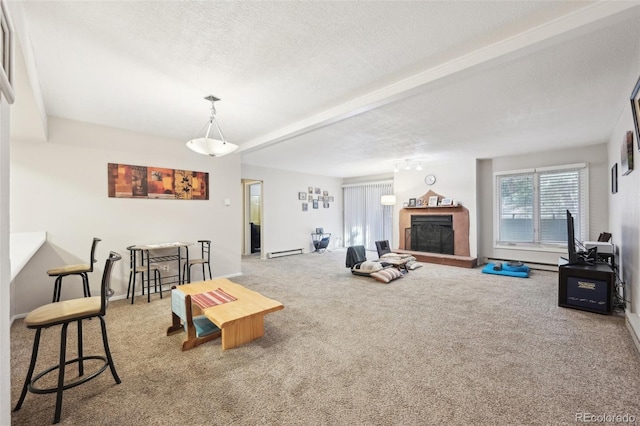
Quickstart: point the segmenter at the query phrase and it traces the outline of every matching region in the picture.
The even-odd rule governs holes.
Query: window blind
[[[343,187],[344,219],[344,236],[345,246],[363,245],[368,250],[375,250],[375,241],[387,240],[391,242],[392,232],[392,222],[393,206],[382,206],[380,196],[392,194],[392,182],[351,185]]]
[[[576,237],[583,241],[588,238],[588,166],[582,165],[564,166],[527,171],[498,174],[496,179],[498,200],[498,231],[497,242],[513,244],[523,243],[532,244],[565,244],[567,240],[566,217],[566,209],[574,216]]]

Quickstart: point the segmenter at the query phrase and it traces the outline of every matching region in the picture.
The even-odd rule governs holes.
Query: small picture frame
[[[317,234],[321,234],[320,235],[324,234],[324,229],[322,227],[318,227],[315,229],[315,233]]]
[[[307,198],[307,193],[305,192],[299,192],[298,194],[299,200],[306,200]]]
[[[310,186],[308,188],[308,192],[309,194],[313,194],[314,188]]]
[[[403,202],[403,208],[405,208],[409,207],[409,203],[407,202]]]
[[[630,98],[632,114],[634,123],[637,141],[638,145],[638,149],[640,150],[640,76],[633,90]]]
[[[329,202],[324,202],[323,204],[323,208],[329,208],[330,204]]]
[[[428,202],[428,206],[431,207],[437,207],[438,205],[438,196],[436,195],[434,196],[430,196]]]
[[[410,198],[409,200],[408,207],[416,207],[416,198]]]
[[[312,202],[313,200],[313,195],[309,194],[308,197],[308,202]]]
[[[302,211],[308,211],[308,204],[309,203],[306,202],[302,203]]]
[[[632,172],[634,168],[633,147],[633,131],[627,131],[623,142],[621,148],[621,172],[623,176],[628,174]]]
[[[321,188],[315,188],[314,193],[317,194],[321,194]]]
[[[322,194],[324,196],[328,196],[329,194],[330,193],[326,190],[324,190]]]
[[[440,204],[442,206],[452,206],[453,204],[453,200],[450,198],[443,198]]]
[[[417,198],[416,201],[416,206],[418,207],[422,207],[423,203],[423,200],[421,198]]]
[[[334,202],[334,196],[329,196],[328,198],[328,202]]]
[[[313,209],[318,209],[318,201],[319,200],[315,199],[313,201]]]
[[[615,163],[612,168],[611,171],[611,193],[615,195],[618,191],[618,165],[619,164]]]

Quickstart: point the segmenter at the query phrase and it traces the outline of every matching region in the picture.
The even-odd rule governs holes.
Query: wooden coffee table
[[[284,309],[283,304],[244,287],[225,278],[216,279],[178,286],[172,290],[172,325],[167,330],[167,335],[171,335],[184,330],[183,324],[186,324],[187,337],[182,346],[183,351],[190,349],[198,345],[221,336],[223,350],[233,348],[256,339],[264,335],[264,316],[269,313]],[[191,303],[191,296],[197,294],[208,292],[217,289],[221,289],[238,300],[228,302],[202,309]],[[198,336],[193,321],[198,315],[203,315],[210,321],[216,325],[220,330],[203,336]]]

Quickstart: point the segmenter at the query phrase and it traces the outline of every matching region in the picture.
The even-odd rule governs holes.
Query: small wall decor
[[[305,192],[299,192],[298,194],[299,200],[306,200],[307,198],[307,193]]]
[[[209,174],[205,172],[169,169],[156,167],[108,163],[108,196],[114,198],[139,198],[162,199],[205,200],[209,200]]]
[[[313,201],[313,209],[317,209],[319,208],[318,205],[318,201],[319,200],[315,199]]]
[[[308,211],[308,204],[309,203],[306,202],[302,203],[302,211]]]
[[[633,131],[627,131],[623,142],[621,148],[621,169],[622,175],[627,175],[632,172],[634,167],[633,158]]]
[[[633,90],[630,98],[631,106],[632,113],[635,127],[636,136],[638,143],[638,147],[640,151],[640,76]]]
[[[612,168],[611,171],[611,193],[614,194],[618,192],[618,176],[617,163],[615,163]]]

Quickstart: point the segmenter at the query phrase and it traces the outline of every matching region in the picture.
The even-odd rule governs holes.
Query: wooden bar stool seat
[[[52,277],[56,277],[52,302],[60,302],[62,278],[71,275],[77,275],[81,276],[83,284],[84,297],[91,297],[89,282],[88,273],[93,272],[93,265],[96,261],[95,256],[96,244],[102,240],[98,238],[93,238],[90,255],[90,264],[77,264],[67,265],[50,269],[46,273]]]

